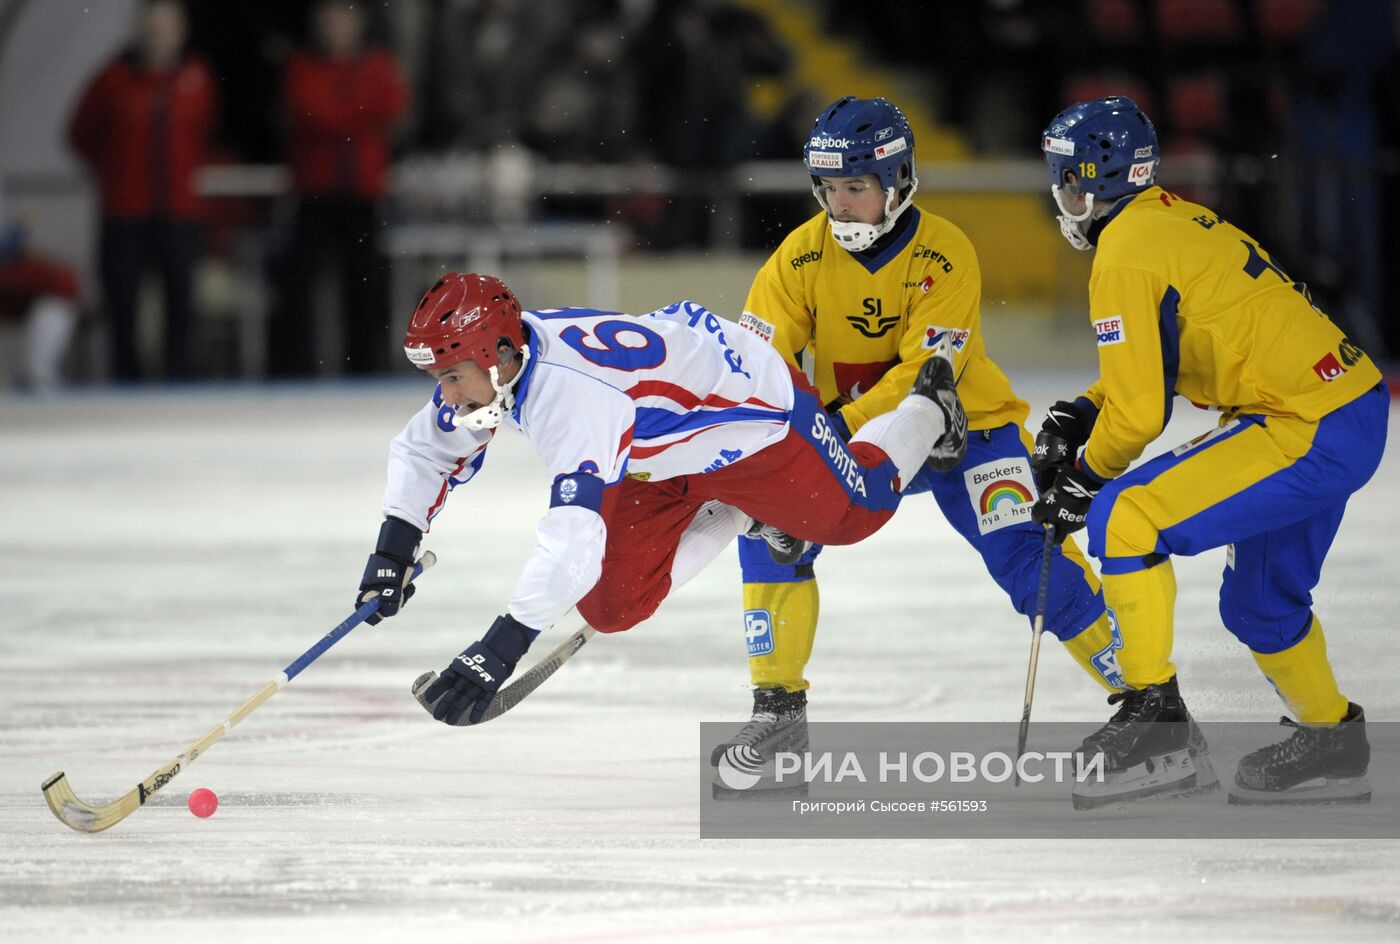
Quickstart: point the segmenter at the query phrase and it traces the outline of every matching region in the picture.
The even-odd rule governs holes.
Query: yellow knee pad
[[[1306,635],[1290,648],[1276,653],[1252,653],[1257,664],[1302,723],[1306,725],[1331,725],[1340,721],[1348,711],[1348,699],[1340,693],[1327,657],[1326,642],[1320,621],[1314,616]]]
[[[751,680],[756,687],[770,688],[781,687],[790,692],[804,690],[810,687],[803,674],[812,650],[819,610],[819,591],[815,579],[789,583],[745,583],[743,590],[746,641],[749,647]]]

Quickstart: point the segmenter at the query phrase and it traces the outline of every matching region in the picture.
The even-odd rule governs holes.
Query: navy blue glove
[[[370,625],[378,624],[383,619],[397,614],[399,610],[415,592],[414,586],[408,582],[422,534],[417,528],[397,518],[388,517],[381,526],[375,552],[369,556],[356,599],[356,608],[378,596],[380,602],[379,609],[365,620]]]
[[[539,632],[527,627],[507,614],[497,618],[481,640],[470,645],[420,694],[419,700],[435,719],[451,725],[460,725],[465,713],[469,724],[479,723],[493,697],[510,675]]]
[[[1035,446],[1031,461],[1032,471],[1037,488],[1042,494],[1051,488],[1060,469],[1074,464],[1080,450],[1087,443],[1097,417],[1097,410],[1087,398],[1081,397],[1072,402],[1060,400],[1050,407],[1035,440]]]
[[[837,400],[826,405],[825,409],[828,414],[828,425],[840,438],[844,442],[848,443],[852,435],[847,422],[840,410],[841,402]]]
[[[1090,505],[1103,484],[1074,465],[1060,467],[1051,487],[1043,492],[1032,510],[1032,519],[1043,526],[1054,528],[1056,543],[1062,543],[1068,535],[1084,527]]]

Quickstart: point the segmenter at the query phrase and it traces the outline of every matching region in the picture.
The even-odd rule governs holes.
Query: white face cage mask
[[[513,391],[513,387],[524,373],[524,367],[529,357],[529,349],[526,345],[519,349],[522,358],[521,365],[514,378],[504,385],[499,383],[499,368],[493,365],[488,372],[489,378],[496,395],[492,402],[476,409],[465,415],[454,413],[451,420],[454,427],[478,431],[494,429],[502,422],[507,412],[513,408],[515,398]]]
[[[1086,235],[1087,228],[1085,224],[1094,217],[1094,194],[1084,194],[1085,207],[1081,214],[1070,213],[1064,202],[1062,188],[1057,185],[1052,185],[1052,194],[1062,214],[1057,217],[1062,234],[1072,247],[1083,252],[1093,248]]]
[[[906,198],[897,204],[899,188],[891,187],[885,190],[887,197],[883,221],[877,224],[869,224],[835,220],[832,216],[831,209],[822,193],[822,187],[819,183],[813,186],[813,194],[826,212],[834,240],[850,252],[862,252],[891,230],[899,218],[912,204],[912,198],[918,186],[917,177],[910,177]]]

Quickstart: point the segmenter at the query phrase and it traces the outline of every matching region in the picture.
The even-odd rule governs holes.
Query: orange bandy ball
[[[189,794],[188,805],[191,812],[198,817],[207,818],[215,812],[218,806],[218,798],[212,791],[206,788],[198,788]]]

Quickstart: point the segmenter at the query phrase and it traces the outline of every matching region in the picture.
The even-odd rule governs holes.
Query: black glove
[[[1043,492],[1032,510],[1032,519],[1043,526],[1049,526],[1054,529],[1056,542],[1061,544],[1068,535],[1084,527],[1090,505],[1102,485],[1074,465],[1060,467],[1051,487]]]
[[[1074,464],[1079,451],[1087,442],[1097,417],[1097,412],[1090,401],[1082,397],[1074,401],[1059,401],[1050,407],[1035,440],[1035,446],[1031,461],[1034,479],[1038,490],[1043,493],[1052,486],[1060,469]]]
[[[478,723],[498,690],[510,675],[538,633],[506,614],[498,618],[480,641],[473,643],[453,660],[446,669],[419,694],[419,700],[435,719],[451,725],[461,724],[463,715],[468,714],[467,724]]]
[[[383,619],[397,614],[399,610],[415,592],[414,585],[408,583],[422,534],[417,528],[397,518],[388,517],[381,526],[375,552],[369,556],[356,599],[356,608],[378,596],[380,603],[379,608],[365,620],[370,625],[376,625]]]

